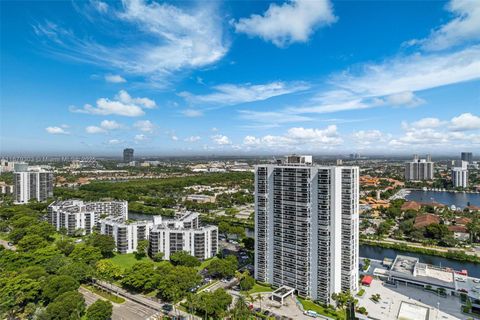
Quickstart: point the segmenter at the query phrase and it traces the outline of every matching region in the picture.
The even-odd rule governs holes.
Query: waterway
[[[465,269],[468,270],[468,274],[473,277],[480,278],[480,264],[475,264],[475,263],[459,261],[436,256],[427,255],[419,253],[414,253],[379,247],[367,245],[360,245],[360,251],[359,249],[360,256],[371,259],[382,260],[386,258],[394,259],[397,255],[403,255],[420,258],[420,262],[438,266],[447,267],[457,270],[461,270]]]
[[[450,206],[453,205],[458,208],[464,208],[470,205],[480,206],[480,193],[465,193],[461,192],[441,191],[433,191],[411,190],[408,195],[405,196],[406,200],[426,203],[431,202],[435,202]]]

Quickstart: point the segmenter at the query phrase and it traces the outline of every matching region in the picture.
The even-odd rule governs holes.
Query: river
[[[458,208],[464,208],[469,205],[480,206],[480,193],[465,193],[461,192],[441,191],[433,191],[411,190],[409,194],[405,197],[406,200],[426,203],[431,202],[437,202],[449,206],[454,205]]]
[[[480,264],[470,263],[472,262],[466,262],[449,259],[442,257],[427,255],[418,253],[414,253],[385,248],[367,245],[360,245],[360,249],[359,252],[361,257],[379,260],[383,260],[385,257],[393,259],[398,255],[403,255],[415,257],[419,258],[421,262],[433,265],[452,268],[453,269],[458,270],[467,269],[469,276],[480,278]]]

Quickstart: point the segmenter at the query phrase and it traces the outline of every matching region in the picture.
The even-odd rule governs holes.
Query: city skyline
[[[457,154],[461,151],[478,151],[480,144],[480,116],[478,112],[480,85],[480,4],[474,1],[405,2],[340,2],[332,1],[254,2],[148,2],[137,0],[120,3],[95,1],[78,3],[56,2],[54,11],[40,2],[1,2],[1,130],[0,149],[3,154],[69,154],[120,155],[123,148],[134,147],[136,155],[234,155],[279,154],[285,151],[321,155],[348,154],[352,152],[368,155],[377,154],[410,155],[414,153]]]

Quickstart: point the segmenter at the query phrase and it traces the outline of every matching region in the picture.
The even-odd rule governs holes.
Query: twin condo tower
[[[321,166],[312,164],[312,156],[288,156],[285,160],[276,164],[256,165],[255,170],[255,277],[258,281],[271,284],[275,287],[286,287],[294,289],[299,295],[327,304],[333,303],[332,294],[347,290],[353,293],[358,290],[359,246],[359,167],[341,166]]]

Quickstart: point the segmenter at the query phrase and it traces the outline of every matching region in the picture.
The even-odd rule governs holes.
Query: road
[[[0,245],[4,246],[7,249],[12,249],[10,250],[16,251],[16,247],[14,246],[12,246],[8,245],[8,241],[0,239]]]
[[[113,303],[113,309],[112,320],[142,320],[147,319],[156,315],[160,313],[150,308],[142,305],[133,301],[126,299],[124,303],[120,304]],[[84,296],[87,306],[91,305],[97,300],[102,298],[96,294],[80,286],[79,291]]]

